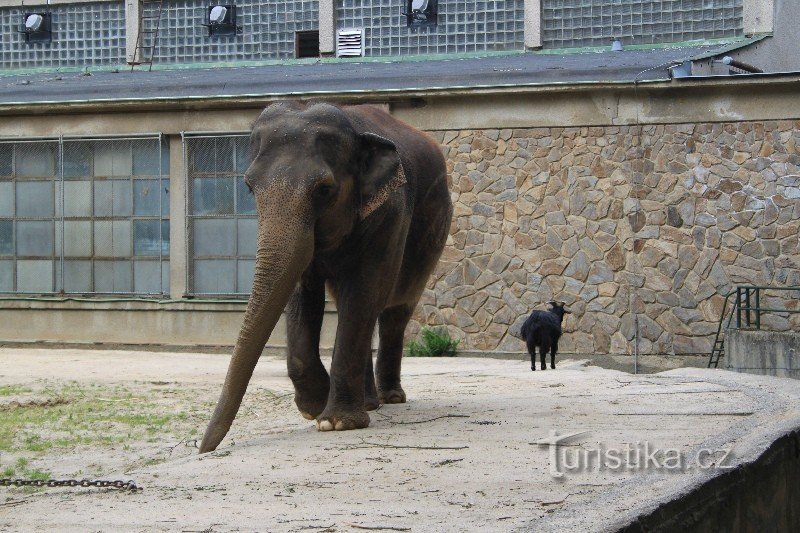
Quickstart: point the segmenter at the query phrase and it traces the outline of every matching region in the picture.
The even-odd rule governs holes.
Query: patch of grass
[[[421,331],[419,340],[411,341],[407,347],[407,355],[414,357],[452,357],[456,355],[458,346],[461,341],[452,338],[448,330],[444,327],[429,328],[425,327]]]
[[[0,385],[0,397],[5,397],[17,395],[24,394],[32,392],[30,388],[20,385]]]
[[[64,399],[61,403],[49,405],[38,405],[34,403],[11,408],[0,411],[0,452],[37,454],[55,448],[73,448],[80,445],[113,445],[129,440],[136,440],[166,430],[177,414],[165,413],[155,401],[134,397],[130,391],[122,387],[80,386],[76,384],[68,384],[57,388],[46,388],[38,394]]]

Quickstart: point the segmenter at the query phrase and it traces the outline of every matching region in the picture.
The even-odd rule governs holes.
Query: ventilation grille
[[[336,53],[337,57],[359,57],[364,55],[363,37],[364,33],[360,27],[355,29],[342,29],[337,31],[337,42]]]

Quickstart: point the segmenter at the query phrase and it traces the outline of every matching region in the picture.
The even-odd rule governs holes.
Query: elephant
[[[370,424],[369,410],[377,409],[381,403],[401,403],[407,401],[400,377],[404,331],[438,261],[449,234],[453,210],[445,161],[440,146],[430,137],[373,105],[342,106],[326,103],[279,102],[269,105],[254,122],[250,138],[251,162],[244,177],[256,200],[258,224],[257,253],[252,291],[217,405],[201,442],[200,453],[214,451],[230,429],[260,355],[285,307],[287,326],[287,366],[299,411],[321,431],[363,429]],[[321,361],[319,347],[326,287],[336,302],[338,321],[330,375]],[[374,368],[371,345],[376,323],[379,330],[379,346]]]

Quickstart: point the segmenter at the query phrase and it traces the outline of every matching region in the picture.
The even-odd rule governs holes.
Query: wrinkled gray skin
[[[258,244],[253,290],[220,397],[199,452],[213,451],[225,437],[235,417],[257,361],[284,307],[287,313],[288,371],[294,385],[296,404],[305,418],[316,419],[319,430],[344,430],[368,427],[369,411],[383,403],[398,403],[407,401],[400,380],[403,333],[448,236],[452,212],[444,159],[439,146],[425,135],[376,108],[368,106],[341,107],[325,104],[280,103],[269,106],[254,124],[250,142],[254,158],[244,177],[256,197],[259,223]],[[326,286],[337,302],[338,324],[330,376],[320,361],[319,344]],[[374,371],[370,344],[377,321],[381,340]]]

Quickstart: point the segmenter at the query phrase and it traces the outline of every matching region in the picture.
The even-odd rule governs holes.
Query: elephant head
[[[393,143],[369,131],[361,131],[345,109],[326,104],[307,106],[295,103],[282,103],[269,106],[254,123],[250,139],[252,162],[246,172],[245,180],[255,197],[258,216],[258,241],[253,287],[242,325],[219,400],[200,447],[200,453],[214,450],[227,433],[234,419],[258,359],[294,288],[315,257],[334,250],[342,244],[364,218],[370,216],[390,195],[391,191],[405,185],[405,180],[399,156]]]

